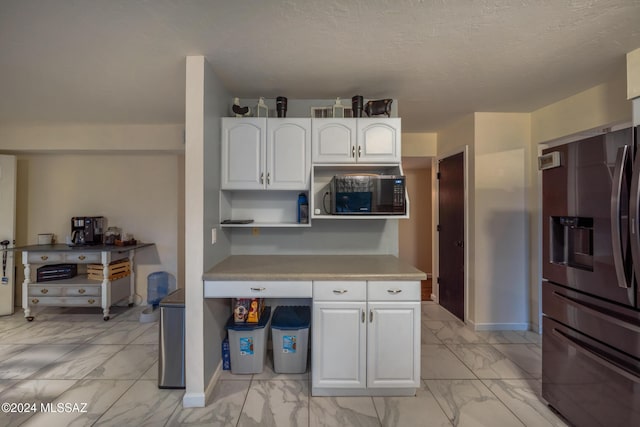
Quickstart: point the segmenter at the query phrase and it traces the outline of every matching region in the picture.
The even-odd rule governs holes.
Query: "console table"
[[[153,243],[141,243],[136,245],[124,246],[108,245],[86,246],[70,246],[63,244],[41,245],[33,245],[13,248],[14,251],[21,251],[24,268],[24,281],[22,285],[22,304],[25,318],[30,322],[35,318],[31,313],[31,307],[40,306],[84,307],[102,307],[104,321],[110,320],[109,309],[115,303],[123,300],[128,297],[129,305],[133,306],[135,291],[135,268],[134,259],[136,250],[142,248],[153,245]],[[81,267],[78,275],[71,278],[42,282],[32,281],[32,265],[49,265],[53,264],[102,264],[102,280],[92,280]],[[123,259],[128,259],[130,263],[130,275],[117,279],[110,279],[110,263]]]

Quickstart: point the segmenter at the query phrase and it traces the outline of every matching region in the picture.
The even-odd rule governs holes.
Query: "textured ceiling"
[[[347,98],[359,93],[366,98],[397,98],[404,131],[436,131],[456,117],[475,111],[500,111],[529,112],[625,73],[625,53],[640,47],[640,0],[328,0],[237,0],[233,1],[177,0],[0,0],[0,123],[86,122],[91,123],[183,123],[185,55],[205,55],[232,95],[242,97]]]

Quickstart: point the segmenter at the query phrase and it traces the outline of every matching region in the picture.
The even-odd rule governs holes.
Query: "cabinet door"
[[[264,168],[266,151],[266,118],[222,118],[221,165],[221,189],[265,189],[265,172]]]
[[[396,388],[419,387],[420,379],[420,302],[368,302],[367,367],[367,386],[373,388]]]
[[[267,169],[266,181],[268,189],[293,190],[308,190],[309,186],[311,157],[311,142],[310,119],[299,118],[295,119],[275,119],[268,119],[267,126],[268,133],[267,140]]]
[[[358,139],[357,156],[357,161],[363,163],[399,163],[401,160],[401,123],[399,118],[357,118],[357,135]]]
[[[356,120],[352,118],[350,119],[313,119],[312,125],[313,135],[313,163],[354,163],[356,160]]]
[[[313,302],[312,334],[312,387],[341,388],[366,388],[366,343],[365,302]]]

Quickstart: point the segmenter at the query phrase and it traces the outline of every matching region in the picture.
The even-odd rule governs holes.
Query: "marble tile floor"
[[[158,323],[139,323],[140,308],[115,307],[111,320],[105,323],[98,310],[74,308],[48,308],[36,313],[36,321],[26,322],[20,310],[12,316],[0,317],[0,403],[36,405],[37,411],[0,412],[0,426],[278,426],[492,426],[565,426],[562,420],[547,407],[540,397],[541,357],[541,342],[539,334],[520,331],[474,332],[434,302],[422,302],[422,335],[421,386],[415,397],[310,397],[310,374],[278,375],[273,372],[270,351],[267,365],[260,375],[234,375],[226,371],[216,386],[211,400],[205,408],[182,408],[183,390],[163,390],[157,388]],[[40,403],[50,404],[57,412],[41,412]]]

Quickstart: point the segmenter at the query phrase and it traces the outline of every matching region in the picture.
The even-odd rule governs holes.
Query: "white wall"
[[[218,233],[219,241],[211,246],[211,227],[217,227],[220,221],[218,210],[218,193],[220,185],[220,117],[228,106],[227,95],[205,58],[201,56],[186,57],[186,117],[185,182],[185,246],[186,332],[185,340],[186,352],[186,392],[182,402],[185,407],[204,406],[206,389],[211,384],[221,359],[221,342],[225,334],[224,323],[231,310],[225,300],[204,299],[202,273],[229,254],[229,241],[223,232]]]
[[[59,242],[65,243],[65,236],[70,235],[70,220],[72,216],[105,216],[109,225],[118,226],[138,240],[156,243],[155,247],[139,250],[136,257],[136,304],[146,303],[148,273],[156,271],[168,271],[181,282],[177,242],[182,238],[178,232],[182,206],[180,202],[179,173],[181,169],[181,156],[174,154],[68,154],[18,154],[18,194],[17,201],[16,242],[17,246],[37,243],[37,234],[50,232],[55,234]],[[18,269],[16,293],[19,304],[21,292],[22,270]]]
[[[475,245],[472,252],[475,268],[475,293],[473,321],[476,329],[527,329],[529,325],[528,288],[528,230],[525,170],[530,136],[530,114],[510,113],[475,113],[475,132],[474,225]]]

